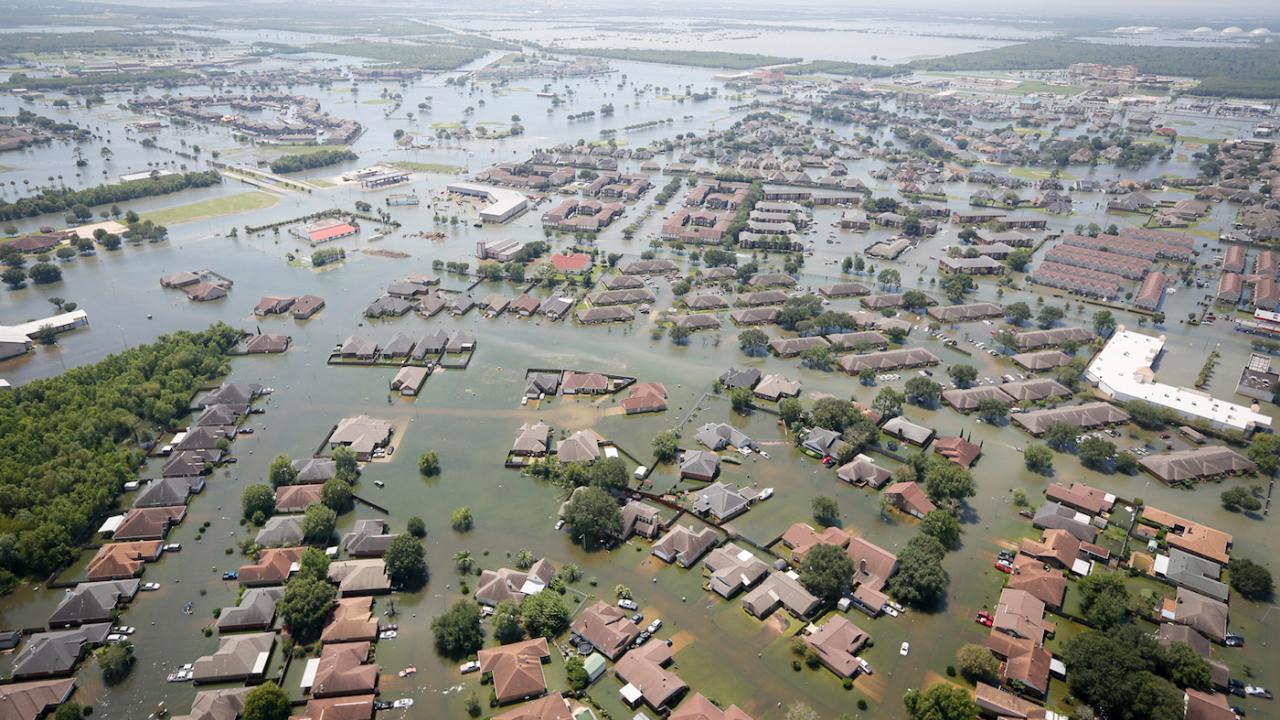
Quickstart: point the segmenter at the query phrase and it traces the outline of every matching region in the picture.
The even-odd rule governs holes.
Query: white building
[[[1248,431],[1256,427],[1271,428],[1272,419],[1258,411],[1256,406],[1250,407],[1217,399],[1202,391],[1156,382],[1153,366],[1165,344],[1164,336],[1154,337],[1126,330],[1121,326],[1088,366],[1085,376],[1107,395],[1119,401],[1140,400],[1169,409],[1184,418],[1205,420],[1216,429]]]
[[[514,190],[470,183],[454,183],[447,186],[447,190],[452,193],[484,198],[491,203],[480,210],[481,221],[488,223],[504,223],[528,209],[528,201],[526,196],[519,192]]]

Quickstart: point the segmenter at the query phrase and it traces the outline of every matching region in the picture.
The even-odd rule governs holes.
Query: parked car
[[[980,611],[975,617],[975,622],[976,622],[989,628],[993,626],[993,616],[989,613],[985,611]]]
[[[182,545],[179,543],[170,543],[165,545],[161,548],[166,552],[177,552],[182,550]]]
[[[1227,634],[1224,641],[1226,646],[1231,647],[1243,647],[1245,644],[1245,639],[1243,636],[1236,634]]]
[[[882,606],[882,612],[891,617],[898,617],[900,614],[896,609],[887,604]]]
[[[111,633],[106,636],[106,642],[123,642],[128,640],[128,636],[118,633]]]
[[[1266,699],[1272,699],[1272,694],[1265,688],[1258,686],[1247,685],[1244,689],[1247,696],[1260,697]]]
[[[160,583],[156,582],[147,582],[140,585],[140,590],[145,591],[154,591],[160,589]]]
[[[112,633],[116,633],[128,636],[133,634],[137,631],[134,627],[130,626],[116,626],[111,629]]]
[[[638,626],[642,623],[644,618],[642,613],[636,612],[630,618],[632,622]]]
[[[910,646],[909,642],[904,641],[900,647],[900,656],[907,656],[910,650]]]
[[[477,671],[480,669],[480,664],[476,661],[472,660],[465,663],[460,666],[460,672],[465,674]]]
[[[648,625],[647,630],[651,635],[655,634],[662,626],[662,621],[660,618],[656,618]]]
[[[617,601],[617,606],[625,610],[634,611],[638,609],[637,603],[630,599],[624,598]]]
[[[227,571],[222,574],[222,580],[238,580],[238,571],[232,570],[234,571]]]
[[[1013,566],[1012,562],[1004,559],[998,559],[995,564],[996,569],[1003,573],[1012,574]]]
[[[873,675],[873,670],[869,663],[865,660],[861,658],[858,658],[858,662],[861,669],[865,674],[869,675]]]

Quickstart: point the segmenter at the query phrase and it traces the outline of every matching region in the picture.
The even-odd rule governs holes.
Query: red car
[[[990,628],[993,624],[993,618],[991,614],[985,611],[980,611],[975,617],[975,622]]]
[[[1007,574],[1012,574],[1013,570],[1013,564],[1003,560],[998,560],[995,564],[995,568],[1001,572]]]

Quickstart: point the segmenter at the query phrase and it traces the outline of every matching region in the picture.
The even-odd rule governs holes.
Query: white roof
[[[125,517],[125,513],[107,518],[97,531],[100,533],[113,533],[122,523]]]
[[[488,215],[501,216],[506,214],[527,201],[526,195],[514,190],[471,183],[454,183],[447,186],[448,191],[464,194],[485,197],[490,200],[491,204],[480,211],[482,216]]]
[[[633,685],[629,683],[620,689],[619,693],[629,705],[633,705],[639,701],[643,695],[642,691]]]
[[[1202,391],[1156,382],[1153,365],[1165,345],[1164,336],[1154,337],[1126,330],[1120,327],[1093,360],[1086,371],[1086,378],[1098,384],[1100,390],[1120,401],[1138,399],[1167,408],[1183,416],[1204,419],[1216,426],[1244,431],[1255,425],[1270,428],[1272,423],[1271,418],[1246,406],[1218,399]]]
[[[1158,554],[1155,557],[1153,573],[1158,576],[1163,576],[1167,574],[1170,557],[1168,555]]]
[[[317,673],[320,661],[320,658],[312,658],[307,660],[299,687],[305,691],[310,689],[314,684],[315,677]]]
[[[87,323],[87,314],[85,310],[78,309],[74,311],[11,326],[4,326],[5,329],[20,333],[25,336],[29,336],[35,333],[45,326],[51,326],[55,328],[74,327]]]
[[[1082,558],[1078,558],[1073,561],[1072,568],[1072,572],[1081,576],[1086,576],[1090,574],[1092,565],[1090,561]]]

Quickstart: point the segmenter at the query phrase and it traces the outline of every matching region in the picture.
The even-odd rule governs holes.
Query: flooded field
[[[0,319],[9,324],[50,314],[52,296],[74,301],[89,313],[90,326],[0,367],[0,377],[21,385],[176,330],[202,328],[216,321],[293,337],[286,355],[236,357],[230,379],[275,388],[232,449],[239,463],[218,469],[169,540],[184,546],[145,571],[162,589],[141,595],[120,619],[135,628],[137,667],[121,685],[106,689],[93,662],[80,667],[78,696],[106,720],[141,718],[162,703],[175,714],[185,712],[197,689],[163,682],[167,671],[214,650],[218,638],[203,636],[215,609],[235,603],[237,585],[218,578],[243,563],[236,546],[255,531],[239,524],[241,490],[264,479],[274,456],[308,457],[340,418],[365,413],[406,427],[391,461],[368,464],[355,492],[390,511],[385,520],[398,533],[411,515],[424,518],[430,580],[420,592],[394,594],[401,635],[377,646],[384,698],[414,697],[416,707],[379,716],[464,717],[467,697],[488,698],[489,688],[433,652],[429,621],[462,595],[452,557],[465,550],[485,569],[504,567],[522,549],[585,572],[565,597],[576,604],[612,598],[616,584],[631,588],[646,618],[661,618],[676,650],[674,671],[695,691],[742,708],[758,720],[781,720],[787,704],[801,698],[824,717],[902,718],[902,693],[938,680],[962,643],[984,641],[986,629],[970,621],[974,612],[995,602],[1003,579],[991,564],[997,550],[1033,531],[1012,503],[1015,488],[1037,499],[1052,481],[1083,481],[1234,533],[1236,554],[1266,562],[1280,553],[1280,538],[1270,521],[1227,512],[1217,502],[1217,484],[1190,491],[1169,489],[1143,475],[1100,474],[1059,453],[1052,478],[1028,472],[1019,451],[1030,439],[1014,427],[980,423],[947,409],[907,408],[905,416],[947,435],[963,432],[984,446],[960,550],[946,556],[949,596],[940,612],[851,619],[874,637],[864,656],[876,670],[847,690],[826,669],[794,671],[789,642],[799,622],[780,614],[763,623],[703,588],[702,574],[661,564],[638,539],[610,551],[586,553],[554,526],[563,492],[502,465],[519,425],[544,419],[559,437],[589,427],[645,463],[653,436],[688,416],[684,445],[701,422],[728,421],[768,448],[769,460],[754,455],[724,469],[723,480],[775,489],[775,495],[729,523],[733,533],[764,547],[796,521],[811,521],[811,499],[820,493],[838,500],[845,530],[896,551],[917,531],[915,521],[882,518],[876,493],[850,487],[793,447],[772,413],[734,414],[725,398],[709,394],[714,378],[731,365],[783,373],[802,382],[806,406],[819,392],[870,403],[879,390],[842,373],[804,369],[796,359],[744,357],[726,311],[719,331],[694,334],[686,347],[650,335],[658,313],[674,301],[669,282],[660,279],[654,313],[626,325],[591,327],[504,315],[365,320],[361,312],[391,281],[432,270],[434,260],[472,262],[477,241],[544,239],[538,207],[507,224],[475,227],[476,207],[440,194],[457,175],[417,171],[410,185],[376,193],[333,182],[340,173],[379,162],[458,167],[466,174],[564,142],[598,139],[601,130],[671,118],[659,128],[618,133],[619,144],[725,128],[751,110],[703,70],[618,61],[614,75],[555,81],[557,91],[573,90],[568,112],[614,103],[616,116],[571,122],[537,95],[546,79],[519,80],[496,90],[445,86],[446,74],[409,85],[295,86],[292,92],[318,98],[327,112],[364,123],[366,132],[350,146],[360,160],[291,176],[314,185],[309,193],[275,187],[268,208],[170,224],[170,241],[77,258],[63,265],[63,283],[0,291]],[[79,187],[180,159],[165,150],[195,145],[231,164],[253,165],[281,151],[237,143],[226,129],[166,128],[149,149],[125,125],[137,116],[116,106],[128,97],[118,92],[92,113],[39,107],[40,113],[92,124],[115,151],[109,160],[94,153],[78,179],[70,144],[0,155],[0,179],[10,200],[52,176]],[[382,342],[398,331],[418,337],[438,329],[473,331],[479,342],[467,369],[434,372],[415,399],[388,393],[391,368],[326,366],[332,348],[351,334]],[[1222,353],[1209,392],[1228,399],[1250,350],[1250,339],[1227,324],[1192,326],[1182,322],[1204,293],[1184,287],[1164,303],[1168,344],[1158,372],[1164,382],[1191,385],[1211,349]],[[669,395],[666,413],[630,417],[608,412],[621,398],[519,404],[529,367],[593,370],[664,383]],[[312,250],[285,232],[246,233],[245,229],[333,208],[349,209],[359,200],[388,210],[402,227],[375,241],[370,230],[333,244],[346,250],[347,261],[318,271],[286,259]],[[835,230],[840,210],[818,209],[799,285],[815,289],[841,278],[839,262],[892,233]],[[1270,606],[1232,597],[1231,626],[1252,639],[1246,649],[1218,654],[1259,685],[1280,686]],[[894,262],[874,262],[900,271],[904,287],[939,295],[936,257],[956,241],[957,228],[947,227]],[[432,138],[436,129],[459,120],[469,106],[471,124],[522,122],[525,135],[497,141],[430,141],[415,151],[395,147],[395,129]],[[620,230],[653,202],[648,195],[594,241],[599,251],[636,259],[677,204],[655,211],[631,241]],[[253,187],[228,179],[220,186],[128,203],[141,216],[203,202],[217,215]],[[62,592],[28,585],[0,600],[0,626],[41,626]],[[227,298],[199,304],[159,285],[161,275],[207,267],[236,281]],[[942,346],[923,331],[928,318],[906,317],[919,325],[906,344],[932,349],[946,364],[972,363],[984,378],[1013,371],[1010,361]],[[251,315],[260,296],[321,295],[327,306],[309,321]],[[1030,284],[998,294],[995,282],[981,281],[969,301],[1064,303],[1065,297]],[[1126,221],[1105,211],[1101,194],[1068,217],[1048,216],[1051,230]],[[1218,233],[1232,224],[1235,210],[1223,203],[1195,226],[1197,245],[1213,256]],[[720,88],[719,95],[698,103],[633,96],[634,86]],[[634,715],[619,699],[620,681],[607,674],[588,692],[616,720]],[[1192,119],[1179,131],[1208,139],[1235,137],[1245,126],[1229,120]],[[1180,148],[1172,160],[1143,168],[1146,176],[1194,173],[1188,149]],[[783,48],[743,39],[710,42],[707,49],[783,53]],[[853,159],[848,168],[879,196],[896,188],[868,175],[875,163]],[[919,53],[868,45],[839,59],[867,61],[871,53],[899,60]],[[475,529],[463,534],[450,530],[450,511],[464,505],[475,513]],[[442,475],[424,480],[414,460],[429,449],[440,455]],[[994,329],[978,321],[948,330],[954,338],[986,339]],[[976,185],[948,184],[946,205],[964,209]],[[1065,324],[1088,326],[1095,308],[1072,299]],[[385,207],[386,194],[413,190],[423,201],[417,208]],[[516,295],[522,289],[506,282],[484,282],[472,293]],[[671,466],[661,466],[652,477],[655,488],[681,487]],[[546,672],[552,689],[564,687],[564,662],[555,655]],[[377,512],[360,505],[340,520],[339,533]],[[293,663],[284,689],[300,701],[301,662]],[[382,91],[403,93],[403,109],[386,118]],[[1105,181],[1122,175],[1112,167],[1067,171]],[[463,289],[474,280],[440,272],[445,288]],[[17,223],[24,232],[61,219],[44,216]],[[1158,440],[1150,433],[1133,430],[1123,446]],[[957,48],[930,37],[927,53],[958,52]],[[22,101],[3,95],[0,115],[14,114]],[[1118,310],[1118,321],[1136,328],[1138,315]],[[836,300],[830,308],[858,310],[857,300]],[[433,223],[437,214],[460,216],[457,225]],[[1168,189],[1152,196],[1179,200],[1188,194]],[[151,461],[141,476],[159,476],[159,462]],[[0,657],[0,675],[8,675],[12,655]],[[1241,702],[1261,718],[1268,705]],[[90,552],[63,579],[84,571]],[[409,665],[418,674],[400,679],[395,672]],[[572,244],[568,236],[551,241],[558,250]],[[444,232],[442,242],[417,235]],[[430,96],[430,114],[416,110]]]

